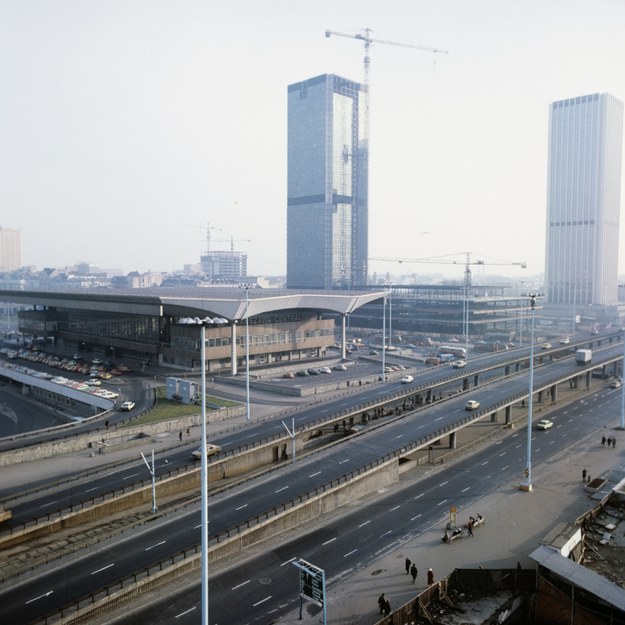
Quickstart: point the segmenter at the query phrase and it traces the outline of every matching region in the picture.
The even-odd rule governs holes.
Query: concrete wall
[[[61,454],[72,453],[88,449],[91,442],[93,450],[97,450],[97,446],[92,445],[96,442],[108,442],[111,446],[125,442],[140,435],[155,435],[172,432],[194,426],[201,425],[201,414],[197,414],[172,420],[128,427],[104,429],[87,434],[69,437],[65,439],[40,444],[0,453],[0,467],[50,457]],[[237,406],[211,411],[207,416],[210,421],[220,421],[245,414],[245,406]]]

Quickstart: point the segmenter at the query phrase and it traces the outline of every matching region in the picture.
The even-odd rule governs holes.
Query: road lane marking
[[[439,487],[446,486],[444,485],[448,484],[448,480],[445,481],[440,484],[439,483]]]
[[[136,476],[140,474],[137,473],[133,473],[135,474],[126,475],[128,476],[123,477],[123,480],[131,479],[131,478]]]
[[[196,608],[195,606],[175,616],[175,620],[176,619],[180,618],[186,615],[195,610],[196,610]]]
[[[349,556],[357,552],[358,550],[359,549],[355,549],[343,555],[344,558]]]
[[[231,590],[236,590],[252,582],[249,579],[231,588]]]
[[[292,562],[296,560],[296,557],[294,557],[284,562],[280,565],[281,567],[292,563]]]
[[[381,537],[383,537],[392,533],[392,530],[388,530],[388,531],[381,535]]]
[[[280,487],[282,488],[276,490],[275,493],[278,493],[284,490],[288,489],[289,486],[287,485],[283,487]]]
[[[55,591],[51,590],[49,591],[25,602],[25,606],[40,599],[45,598],[51,595],[51,594]]]
[[[442,505],[447,502],[447,499],[445,499],[441,501],[437,504],[438,506]]]
[[[395,506],[388,511],[394,511],[398,509],[399,507],[400,509],[400,505],[397,505]]]
[[[368,520],[364,522],[357,526],[360,528],[364,527],[365,526],[371,522],[371,520]]]
[[[308,477],[311,478],[316,476],[322,473],[320,472],[322,471],[318,471],[314,473],[309,475]]]
[[[410,519],[412,521],[416,520],[417,519],[423,515],[420,513]]]
[[[151,550],[151,549],[166,543],[166,540],[162,540],[164,541],[160,541],[160,542],[146,548],[145,547],[145,551]]]
[[[349,461],[349,459],[345,459],[341,461],[340,460],[339,465]]]
[[[322,543],[322,547],[323,546],[327,545],[333,542],[338,538],[334,537]]]
[[[271,596],[267,596],[267,597],[258,602],[254,604],[253,603],[253,607],[256,607],[269,600],[273,597]]]
[[[465,488],[461,491],[463,493],[469,490],[470,490],[471,487],[469,486]]]
[[[247,507],[248,504],[246,503],[241,506],[238,507],[234,510],[238,511],[246,507]]]
[[[421,492],[423,493],[421,493],[418,495],[414,497],[414,501],[415,500],[423,496],[426,493]]]
[[[91,575],[93,575],[103,571],[115,565],[112,563],[95,571],[91,572]]]

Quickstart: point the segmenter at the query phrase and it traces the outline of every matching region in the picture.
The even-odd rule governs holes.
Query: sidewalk
[[[327,579],[328,594],[326,610],[328,623],[346,625],[374,625],[380,618],[376,600],[382,591],[395,609],[426,588],[426,571],[431,567],[437,580],[449,574],[456,568],[514,568],[519,561],[524,568],[536,568],[529,555],[558,523],[572,523],[595,504],[583,490],[582,471],[585,467],[591,476],[600,476],[613,468],[625,478],[625,450],[609,450],[598,445],[596,434],[592,435],[539,466],[533,473],[534,490],[530,493],[520,491],[517,484],[508,484],[472,504],[470,508],[486,517],[486,524],[476,529],[474,538],[466,537],[449,544],[441,543],[442,523],[430,528],[365,568],[342,580]],[[322,622],[322,610],[307,600],[303,609],[303,618],[299,621],[299,609],[279,622],[288,625],[303,625]],[[406,556],[415,562],[419,572],[415,585],[405,572],[404,563]]]

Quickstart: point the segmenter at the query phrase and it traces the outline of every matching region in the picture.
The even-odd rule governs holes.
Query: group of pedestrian
[[[391,613],[391,609],[390,600],[386,598],[383,592],[378,599],[379,613],[382,615],[387,616]]]
[[[604,447],[607,445],[608,449],[610,447],[615,448],[616,441],[616,437],[610,437],[606,438],[605,436],[602,436],[601,441],[601,446]]]
[[[415,563],[413,562],[408,558],[406,558],[405,562],[405,566],[406,574],[410,574],[412,577],[412,583],[414,584],[416,580],[418,574],[418,570]]]

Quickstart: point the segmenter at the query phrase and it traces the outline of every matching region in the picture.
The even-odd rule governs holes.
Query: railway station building
[[[201,325],[204,329],[207,372],[236,374],[249,352],[250,366],[284,364],[321,357],[340,335],[345,350],[346,317],[363,305],[384,297],[384,292],[266,290],[258,288],[191,288],[146,288],[136,294],[120,289],[94,289],[75,291],[46,291],[0,290],[0,301],[19,305],[19,331],[54,344],[61,351],[85,353],[91,357],[114,358],[195,370],[201,367]]]

